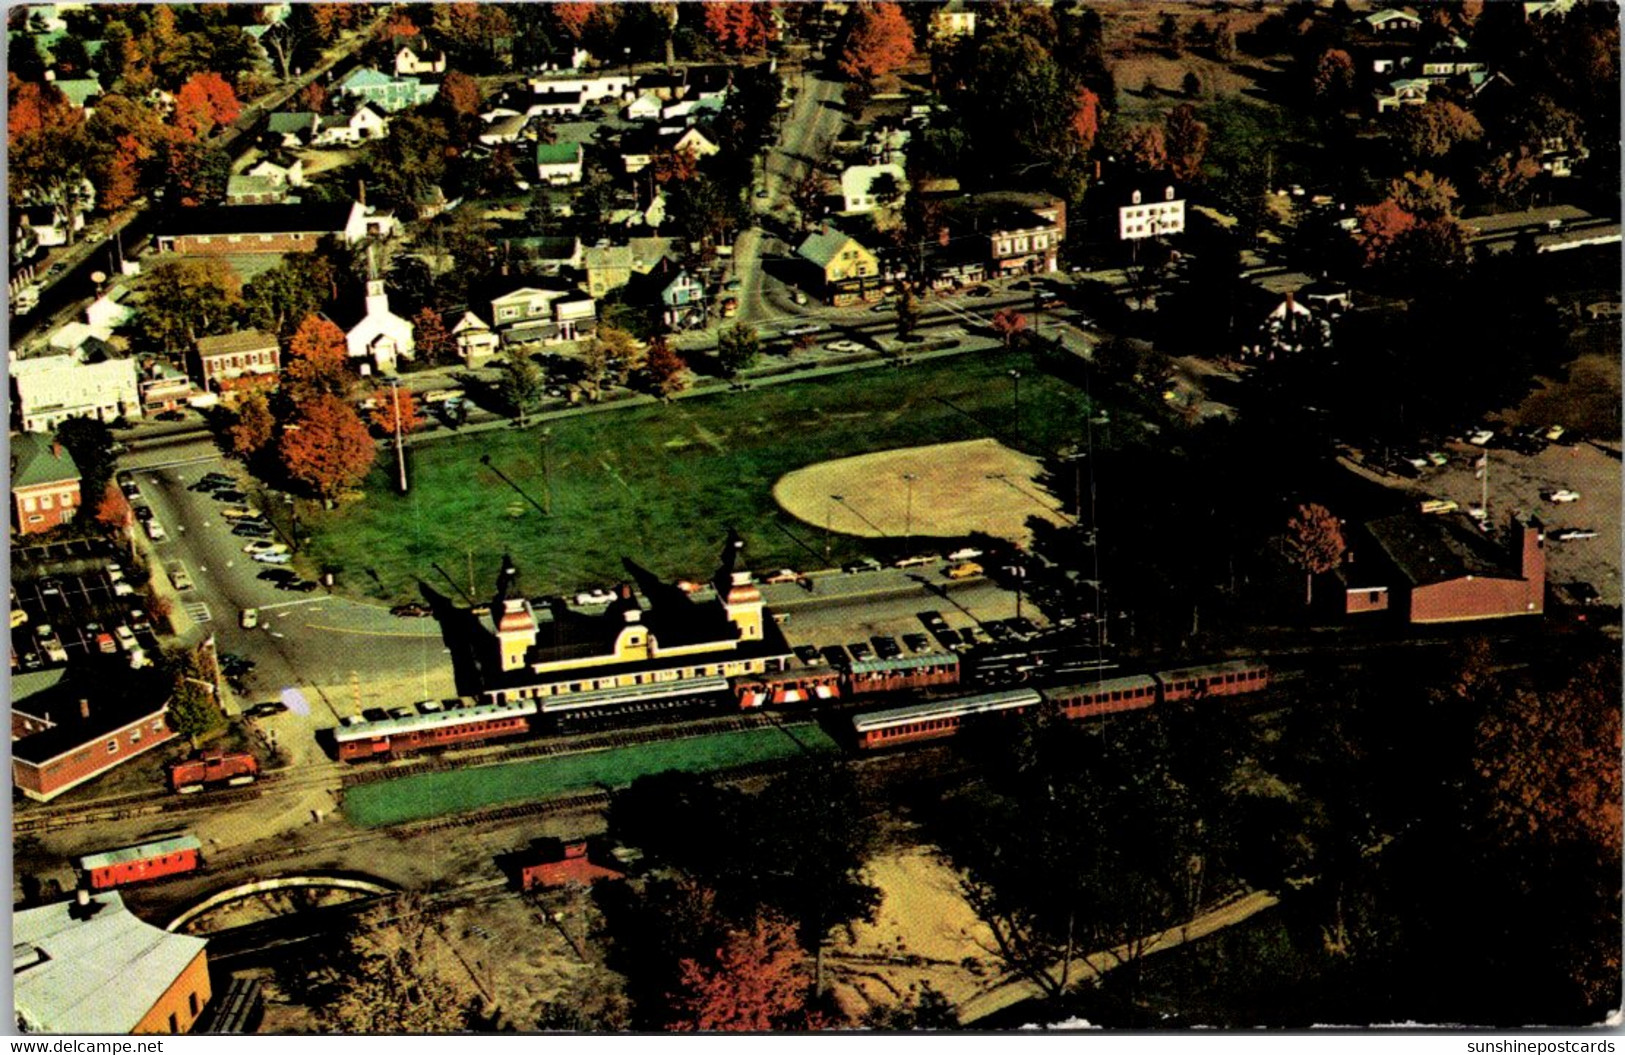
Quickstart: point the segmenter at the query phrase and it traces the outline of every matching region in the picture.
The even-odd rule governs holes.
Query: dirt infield
[[[993,438],[899,449],[817,463],[784,475],[774,486],[773,495],[783,509],[808,524],[834,532],[863,537],[957,537],[980,532],[1025,544],[1032,541],[1027,519],[1037,516],[1053,523],[1066,523],[1059,501],[1033,483],[1041,470],[1037,460],[1007,448]]]

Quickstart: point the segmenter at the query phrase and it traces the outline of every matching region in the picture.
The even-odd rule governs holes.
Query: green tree
[[[265,396],[256,392],[245,398],[236,408],[236,421],[231,425],[229,434],[233,453],[244,456],[252,456],[265,449],[274,437],[275,420]]]
[[[518,348],[510,346],[505,349],[496,364],[501,372],[501,376],[498,387],[503,399],[516,416],[522,427],[529,412],[533,410],[539,402],[543,388],[542,372],[529,354]]]
[[[108,426],[97,418],[82,416],[65,419],[58,427],[55,438],[72,458],[80,473],[81,481],[81,493],[89,495],[99,494],[112,477],[117,457],[113,449],[114,439]]]
[[[468,1028],[475,994],[467,989],[464,980],[442,972],[435,946],[443,943],[435,923],[420,899],[404,894],[368,913],[350,938],[349,945],[332,980],[333,998],[318,1004],[318,1017],[330,1032],[352,1034],[439,1034],[460,1032]]]
[[[149,270],[144,279],[140,326],[146,337],[170,354],[179,354],[188,350],[202,337],[228,332],[234,325],[243,302],[240,280],[222,260],[193,258],[158,263]]]
[[[172,691],[167,717],[168,723],[175,732],[196,744],[226,723],[216,698],[214,686],[218,684],[218,674],[211,654],[204,645],[184,653],[174,667],[172,677]]]
[[[721,331],[718,337],[717,353],[720,366],[726,376],[732,377],[755,364],[760,352],[760,341],[755,328],[741,322]]]

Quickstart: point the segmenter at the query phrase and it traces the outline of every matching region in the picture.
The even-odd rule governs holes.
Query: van
[[[959,580],[981,575],[985,572],[981,565],[971,561],[965,561],[948,569],[946,575],[951,579]]]

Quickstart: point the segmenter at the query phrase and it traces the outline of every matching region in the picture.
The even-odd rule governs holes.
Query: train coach
[[[534,700],[507,703],[457,704],[437,705],[435,710],[372,721],[355,721],[343,724],[333,731],[338,757],[345,761],[396,757],[429,749],[526,734],[532,730],[532,717],[538,709]]]
[[[1243,694],[1263,690],[1269,683],[1269,668],[1261,662],[1237,661],[1104,679],[1082,685],[1000,693],[936,701],[853,716],[854,743],[863,750],[955,735],[969,716],[997,712],[1020,713],[1041,700],[1053,701],[1073,720],[1154,707],[1161,703]]]
[[[183,874],[198,869],[202,865],[201,843],[194,835],[183,833],[137,845],[84,856],[77,861],[83,884],[92,890],[104,890],[171,875]]]
[[[790,670],[734,679],[733,686],[740,708],[752,709],[764,706],[809,703],[838,699],[842,696],[842,673],[834,668],[823,668]]]
[[[960,656],[949,651],[853,661],[845,670],[829,667],[789,670],[733,679],[734,692],[741,708],[750,709],[763,706],[825,701],[867,694],[876,694],[955,685],[961,681]]]
[[[916,704],[856,716],[852,719],[857,745],[861,748],[870,749],[945,737],[955,735],[966,721],[973,716],[1005,712],[1020,713],[1043,701],[1038,692],[1029,689],[996,692],[955,699]]]

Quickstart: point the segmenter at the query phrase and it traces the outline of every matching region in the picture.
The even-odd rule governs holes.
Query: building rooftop
[[[54,723],[53,727],[11,742],[11,752],[15,760],[38,765],[97,741],[118,729],[163,715],[167,707],[167,700],[140,693],[118,694],[105,689],[91,700],[88,717],[81,712],[81,702],[89,693],[84,682],[67,678],[32,694],[25,708],[14,705],[12,709]]]
[[[163,221],[161,228],[168,235],[208,235],[342,232],[347,226],[355,203],[327,204],[261,204],[195,207],[178,209]]]
[[[1412,586],[1422,586],[1469,577],[1508,579],[1521,578],[1508,553],[1489,538],[1465,515],[1430,515],[1408,512],[1367,522],[1365,530]]]
[[[579,162],[582,157],[582,145],[578,142],[561,142],[557,143],[542,143],[537,145],[535,161],[539,164],[570,164]]]
[[[12,457],[12,489],[56,483],[80,479],[80,471],[69,452],[47,436],[23,432],[11,437]]]
[[[13,913],[14,999],[17,1017],[30,1031],[81,1034],[129,1034],[206,947],[206,939],[171,933],[138,919],[126,909],[117,891],[91,896],[85,907],[71,900]]]
[[[277,347],[276,336],[252,329],[222,335],[202,338],[197,343],[197,350],[200,357],[205,358],[263,350]]]
[[[853,240],[849,236],[831,227],[826,227],[808,236],[798,248],[797,254],[821,267],[827,267],[846,243]]]

